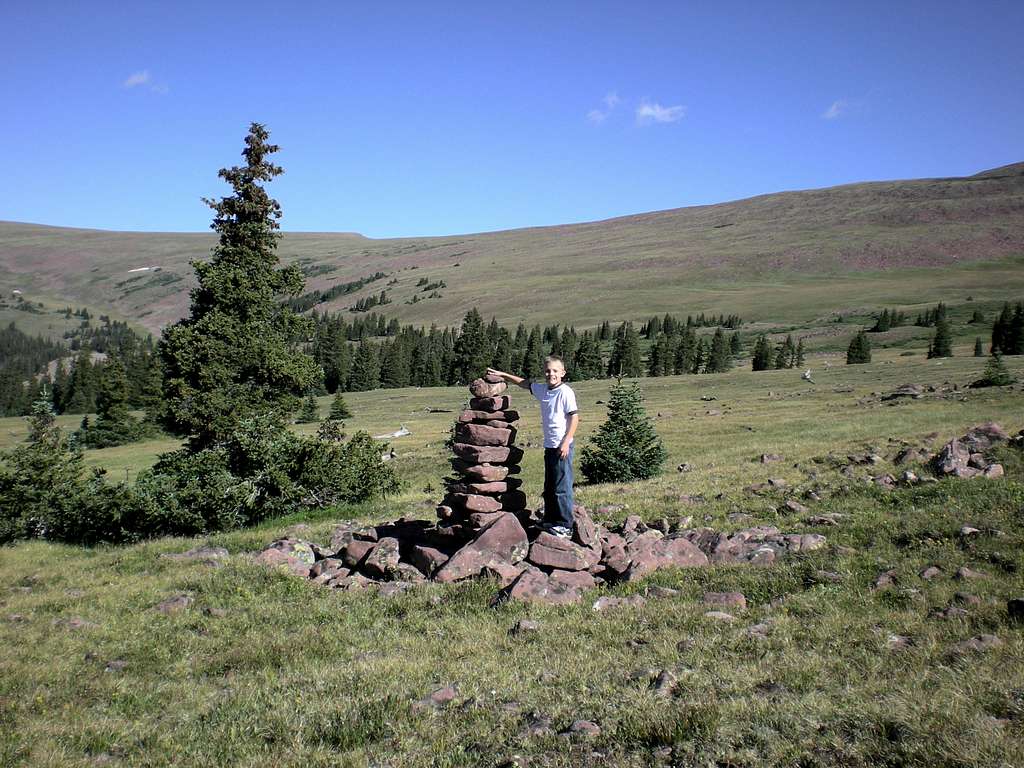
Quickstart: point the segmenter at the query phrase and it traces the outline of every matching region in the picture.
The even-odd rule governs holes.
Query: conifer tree
[[[97,418],[93,424],[87,426],[83,419],[83,426],[76,434],[76,438],[83,445],[94,448],[112,447],[137,441],[145,435],[142,425],[129,414],[127,405],[128,395],[128,381],[124,365],[116,358],[109,358],[100,373],[100,382],[96,400],[97,408]]]
[[[467,384],[477,377],[481,376],[490,363],[493,355],[493,350],[488,342],[487,331],[478,310],[474,307],[468,311],[464,317],[460,333],[455,345],[455,361],[457,382]]]
[[[540,325],[536,325],[530,332],[523,358],[522,368],[524,377],[533,380],[539,380],[543,374],[544,364],[544,359],[542,335]]]
[[[351,418],[352,414],[341,392],[337,392],[332,400],[328,416],[328,420],[335,421],[342,421]]]
[[[658,473],[667,455],[664,447],[642,405],[642,394],[637,382],[627,385],[619,379],[612,388],[610,394],[607,420],[600,426],[583,452],[580,465],[582,473],[591,482],[619,482],[652,477]]]
[[[847,354],[847,364],[862,364],[871,362],[871,343],[863,328],[854,338],[848,347]]]
[[[378,388],[380,384],[380,367],[375,344],[364,340],[359,343],[354,356],[348,388],[349,391],[368,391]]]
[[[261,124],[253,123],[245,140],[244,165],[223,169],[218,173],[233,189],[229,196],[204,201],[215,211],[212,227],[220,237],[210,262],[193,262],[199,285],[192,291],[190,316],[164,329],[159,349],[163,367],[163,406],[158,418],[171,433],[190,437],[190,450],[198,451],[228,437],[242,420],[257,414],[271,414],[281,423],[293,411],[300,395],[314,386],[321,374],[313,360],[295,345],[294,340],[308,335],[309,323],[280,302],[280,297],[301,294],[304,279],[297,267],[278,268],[277,248],[280,207],[267,193],[260,182],[269,182],[283,171],[268,159],[279,148],[267,142],[269,134]]]
[[[801,337],[798,342],[795,355],[795,366],[799,368],[803,367],[805,363],[805,348],[803,338]]]
[[[990,356],[982,375],[982,378],[972,383],[972,387],[1006,386],[1015,383],[1015,379],[1007,368],[999,352],[994,351]]]
[[[929,356],[933,358],[948,357],[953,357],[952,344],[952,337],[950,324],[943,312],[936,321],[936,330],[931,343],[931,352]]]
[[[761,334],[757,340],[752,355],[752,371],[763,371],[769,369],[771,362],[772,349],[770,343],[765,335]]]
[[[319,410],[317,401],[313,393],[309,392],[303,400],[296,418],[296,423],[314,423],[319,421]]]
[[[709,357],[706,366],[706,371],[710,373],[719,373],[728,371],[731,367],[731,358],[728,343],[720,325],[716,330],[712,339]]]
[[[739,332],[735,332],[731,334],[729,342],[730,348],[730,353],[734,358],[742,356],[743,350],[741,338]]]
[[[984,357],[983,344],[981,337],[976,337],[974,348],[974,357]]]

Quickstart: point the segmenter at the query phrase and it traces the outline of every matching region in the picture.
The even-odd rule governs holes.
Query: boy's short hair
[[[564,371],[565,365],[563,358],[561,356],[554,354],[545,357],[545,363],[549,363],[558,362],[562,365]]]

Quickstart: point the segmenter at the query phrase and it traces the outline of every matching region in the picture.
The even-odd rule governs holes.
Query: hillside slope
[[[862,183],[817,190],[776,193],[733,202],[647,213],[588,223],[444,237],[373,240],[351,233],[287,233],[280,244],[283,261],[300,264],[308,275],[307,290],[318,290],[383,271],[388,277],[317,308],[341,309],[386,287],[392,301],[383,311],[407,322],[452,324],[473,304],[505,323],[570,321],[583,325],[606,318],[644,318],[655,312],[737,312],[749,317],[803,320],[851,303],[932,301],[962,289],[992,299],[1018,295],[1024,288],[1020,262],[1024,252],[1024,164],[1015,164],[969,177]],[[185,314],[193,280],[189,260],[207,258],[215,237],[211,234],[109,232],[0,222],[0,286],[6,296],[15,288],[34,299],[106,309],[155,330]],[[418,282],[444,280],[440,298],[427,298]]]

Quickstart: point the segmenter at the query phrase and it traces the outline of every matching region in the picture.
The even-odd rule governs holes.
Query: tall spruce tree
[[[457,382],[467,384],[476,378],[482,375],[491,362],[493,354],[493,349],[489,343],[487,329],[478,310],[474,307],[467,312],[464,317],[459,337],[455,344],[456,368]]]
[[[752,371],[761,371],[768,370],[771,365],[772,351],[770,343],[765,335],[761,334],[757,340],[752,355]]]
[[[976,337],[974,348],[974,357],[984,357],[983,343],[981,337]]]
[[[863,328],[854,338],[848,347],[846,364],[862,364],[871,362],[871,343]]]
[[[952,345],[952,335],[950,323],[946,316],[944,311],[939,316],[936,322],[936,330],[930,346],[930,352],[929,357],[936,358],[953,356]]]
[[[581,471],[590,482],[618,482],[648,478],[656,475],[667,456],[665,449],[642,405],[642,393],[636,381],[627,386],[620,379],[612,387],[609,398],[607,419],[598,429],[581,455]]]
[[[723,331],[721,327],[717,327],[712,339],[709,357],[705,367],[706,372],[711,373],[719,373],[728,371],[731,367],[731,358],[729,346]]]
[[[190,317],[165,328],[159,347],[163,368],[163,406],[158,419],[171,433],[189,437],[189,448],[195,452],[227,438],[242,420],[257,414],[270,414],[282,424],[296,405],[301,394],[315,386],[321,374],[315,362],[294,343],[308,334],[309,323],[280,302],[280,297],[300,295],[303,285],[302,273],[295,267],[279,268],[277,252],[280,205],[268,195],[260,182],[269,182],[283,171],[268,159],[279,147],[268,143],[269,134],[263,126],[253,122],[245,139],[244,165],[221,169],[218,175],[233,188],[230,196],[205,200],[215,213],[211,227],[220,237],[209,262],[193,262],[199,286],[192,291]]]

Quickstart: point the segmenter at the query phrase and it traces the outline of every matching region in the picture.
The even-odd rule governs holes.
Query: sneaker
[[[563,538],[567,539],[571,537],[571,530],[565,526],[553,525],[549,525],[544,528],[547,532],[559,538]]]

